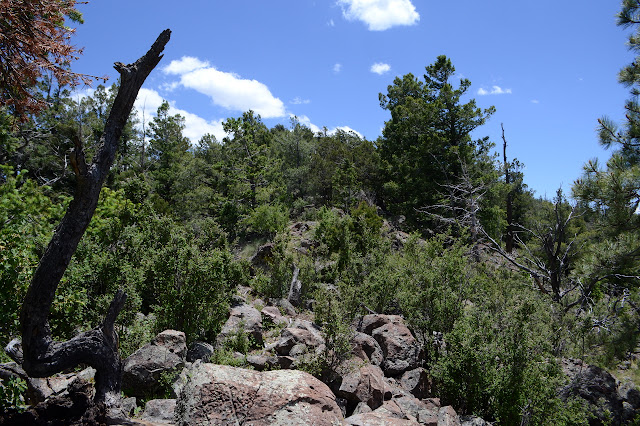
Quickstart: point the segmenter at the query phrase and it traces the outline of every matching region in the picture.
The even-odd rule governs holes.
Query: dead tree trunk
[[[72,163],[77,179],[74,197],[38,265],[23,303],[21,315],[23,359],[17,359],[30,377],[47,377],[82,363],[96,368],[96,401],[110,406],[118,402],[121,383],[122,364],[118,351],[118,339],[114,327],[115,320],[124,305],[126,294],[121,291],[117,292],[101,325],[64,342],[53,341],[48,317],[57,287],[95,211],[101,188],[113,162],[122,130],[129,116],[138,93],[146,78],[162,58],[162,52],[170,37],[170,29],[161,33],[148,52],[134,63],[127,65],[117,62],[114,67],[121,74],[120,86],[103,133],[100,146],[90,165],[86,165],[80,139],[75,140],[76,147],[72,155]]]
[[[513,196],[514,191],[511,187],[510,165],[507,159],[506,151],[507,145],[507,141],[505,137],[503,125],[501,123],[503,144],[503,155],[505,179],[507,189],[506,208],[506,214],[507,226],[505,239],[506,245],[506,252],[510,254],[513,250],[514,242]]]

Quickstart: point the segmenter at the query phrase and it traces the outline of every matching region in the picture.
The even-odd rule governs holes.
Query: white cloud
[[[335,23],[333,19],[330,19],[328,23],[326,24],[331,27],[335,27]]]
[[[322,131],[322,129],[312,123],[311,122],[309,118],[305,115],[301,116],[296,116],[296,117],[300,124],[301,124],[307,127],[313,131],[314,133],[318,133]],[[295,115],[291,115],[292,118]]]
[[[219,71],[207,63],[191,57],[184,57],[177,61],[172,61],[163,71],[168,74],[178,74],[180,78],[180,83],[183,87],[190,88],[210,97],[214,104],[230,110],[243,111],[253,110],[264,118],[282,117],[286,115],[284,104],[281,100],[273,96],[266,85],[256,80],[243,79],[236,74]]]
[[[182,134],[189,138],[193,144],[197,142],[206,134],[213,134],[220,142],[226,135],[222,126],[223,120],[215,120],[209,121],[197,115],[175,107],[174,103],[169,101],[170,106],[169,113],[171,115],[179,114],[185,119],[185,128]],[[140,121],[144,118],[148,130],[148,124],[156,115],[157,110],[163,102],[163,98],[159,93],[154,90],[142,88],[137,96],[134,106],[138,112]]]
[[[530,101],[532,102],[530,103],[539,104],[539,100],[535,99],[534,99]]]
[[[420,17],[410,0],[338,0],[338,4],[342,6],[344,17],[349,20],[359,20],[367,24],[370,31],[382,31],[398,25],[414,25],[419,21]]]
[[[308,99],[303,99],[299,97],[295,97],[290,103],[296,105],[305,104],[309,104],[311,101]]]
[[[333,135],[334,134],[335,134],[337,130],[341,130],[347,133],[351,133],[351,132],[357,135],[358,137],[363,138],[365,137],[360,133],[357,131],[353,129],[348,126],[339,126],[329,131],[329,134]]]
[[[383,63],[375,63],[371,66],[370,71],[373,73],[377,73],[375,74],[381,75],[385,73],[390,71],[391,68],[389,64]]]
[[[489,90],[487,90],[483,88],[478,89],[477,94],[481,96],[488,95],[494,95],[509,94],[513,93],[511,89],[504,89],[496,85],[495,85]]]
[[[296,116],[296,117],[300,124],[304,125],[310,129],[315,133],[324,133],[324,128],[320,128],[320,127],[312,123],[310,119],[305,115],[301,116]],[[364,136],[360,133],[353,129],[348,126],[338,126],[331,129],[327,129],[327,135],[333,135],[338,131],[336,130],[341,130],[348,133],[352,132],[359,137],[364,139]],[[292,114],[291,117],[295,117]]]
[[[163,71],[168,74],[176,74],[181,75],[198,69],[207,68],[210,66],[208,62],[199,60],[199,59],[194,57],[184,56],[180,60],[176,60],[172,61],[169,65],[163,68]]]
[[[341,72],[342,68],[342,64],[338,63],[335,63],[333,67],[333,72],[336,73],[336,74]]]

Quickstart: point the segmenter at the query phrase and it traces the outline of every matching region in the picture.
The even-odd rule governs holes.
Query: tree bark
[[[126,294],[119,289],[112,302],[103,323],[94,329],[83,333],[65,342],[55,342],[52,337],[48,317],[57,287],[95,211],[101,188],[113,163],[121,134],[142,84],[161,59],[163,50],[170,37],[170,29],[161,33],[148,52],[134,63],[127,65],[117,62],[114,66],[121,78],[119,90],[106,123],[99,147],[90,165],[86,165],[80,139],[75,140],[75,148],[71,155],[72,163],[77,179],[74,197],[37,267],[23,303],[21,315],[23,357],[22,366],[30,377],[46,377],[80,364],[88,364],[97,370],[95,401],[109,406],[117,404],[121,383],[122,364],[118,351],[118,338],[114,328],[114,323],[126,300]]]

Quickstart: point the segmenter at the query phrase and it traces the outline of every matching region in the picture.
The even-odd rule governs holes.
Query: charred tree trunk
[[[513,189],[510,187],[511,185],[510,166],[507,160],[506,150],[507,146],[507,141],[505,137],[503,125],[501,123],[503,144],[503,155],[505,179],[506,186],[508,191],[506,201],[506,214],[507,226],[505,240],[507,253],[512,253],[514,245],[513,202]]]
[[[170,30],[161,33],[148,52],[134,63],[127,65],[117,62],[114,67],[120,74],[121,80],[119,89],[101,138],[101,143],[90,165],[86,165],[80,139],[76,139],[71,162],[77,178],[74,197],[38,265],[23,303],[21,315],[23,356],[15,356],[30,377],[46,377],[82,363],[96,368],[96,402],[110,406],[117,403],[120,391],[122,363],[118,353],[118,338],[114,328],[114,323],[126,300],[126,294],[120,290],[115,296],[101,325],[64,342],[53,341],[48,317],[57,287],[95,211],[101,188],[113,162],[122,130],[129,116],[138,93],[146,78],[162,58],[162,52],[170,37]]]

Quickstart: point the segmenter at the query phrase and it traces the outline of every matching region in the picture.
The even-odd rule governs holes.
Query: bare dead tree
[[[472,254],[477,261],[480,258],[479,245],[485,234],[482,228],[479,217],[479,213],[481,209],[481,201],[488,190],[488,184],[481,182],[474,182],[468,166],[461,161],[461,173],[459,182],[454,184],[444,184],[440,186],[446,191],[446,203],[436,204],[416,209],[419,212],[427,214],[447,226],[455,226],[468,229],[470,233],[470,237],[472,246]]]
[[[560,211],[561,199],[554,204],[554,222],[544,229],[530,229],[520,225],[514,225],[514,228],[531,236],[533,241],[537,241],[540,250],[531,249],[531,244],[523,242],[518,233],[514,233],[514,241],[521,247],[520,254],[509,252],[483,230],[484,236],[491,242],[489,248],[503,257],[514,266],[530,275],[538,289],[543,293],[551,295],[554,301],[559,301],[567,294],[580,287],[580,282],[571,278],[569,272],[572,250],[576,240],[575,236],[567,242],[567,233],[569,225],[577,216],[577,207],[573,206],[568,214],[564,218]]]
[[[24,370],[30,377],[47,377],[82,363],[90,365],[97,370],[95,381],[96,392],[95,401],[110,407],[118,403],[121,384],[122,364],[118,351],[118,338],[114,328],[114,323],[126,300],[126,295],[121,289],[116,294],[101,325],[64,342],[53,341],[48,317],[57,287],[95,211],[102,186],[114,160],[119,140],[138,93],[146,78],[162,58],[162,52],[170,37],[170,30],[164,30],[146,54],[134,63],[127,65],[117,62],[114,66],[121,76],[120,86],[101,138],[100,145],[90,165],[86,163],[80,138],[75,138],[75,147],[71,155],[71,164],[76,175],[76,185],[74,197],[38,265],[23,303],[21,315],[22,339],[22,352],[16,349],[15,341],[10,344],[7,351],[14,360],[21,364]]]
[[[507,159],[506,148],[508,147],[503,124],[501,123],[503,146],[503,156],[504,168],[505,182],[508,191],[506,201],[506,217],[507,225],[505,239],[506,248],[505,249],[507,253],[511,253],[514,245],[514,229],[513,206],[513,189],[510,187],[511,183],[510,165]]]

